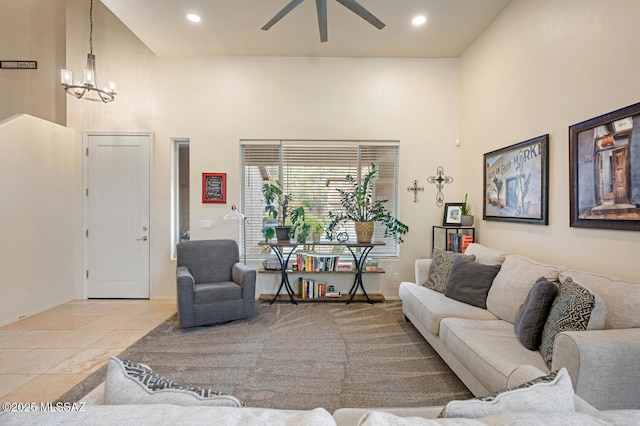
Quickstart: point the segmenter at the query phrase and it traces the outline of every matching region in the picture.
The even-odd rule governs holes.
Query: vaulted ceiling
[[[129,29],[157,55],[227,55],[365,57],[458,58],[487,26],[507,7],[511,0],[357,0],[360,4],[384,23],[385,27],[380,31],[335,0],[327,0],[328,41],[321,44],[315,0],[305,0],[267,31],[260,29],[292,0],[101,0]],[[427,23],[419,27],[411,25],[412,18],[417,15],[426,15]],[[202,19],[200,23],[192,23],[186,19],[187,13],[197,13]]]

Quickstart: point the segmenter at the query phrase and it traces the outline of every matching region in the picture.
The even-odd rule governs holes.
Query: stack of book
[[[457,234],[449,234],[449,245],[448,250],[459,253],[464,253],[469,245],[473,242],[473,236],[456,233]]]
[[[296,262],[299,271],[314,271],[319,272],[336,271],[339,263],[339,256],[337,255],[314,253],[303,253],[301,252],[296,254]]]
[[[304,299],[311,298],[321,298],[325,297],[326,293],[326,282],[300,277],[298,280],[298,293],[299,297]]]

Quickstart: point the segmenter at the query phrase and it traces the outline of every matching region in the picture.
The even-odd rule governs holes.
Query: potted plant
[[[265,200],[265,212],[273,221],[277,221],[279,225],[275,227],[275,234],[278,241],[289,241],[292,226],[286,221],[291,213],[292,215],[290,204],[292,200],[292,195],[284,192],[281,182],[275,181],[274,183],[270,182],[264,183],[262,189]],[[302,214],[302,219],[304,216],[304,207],[299,207],[293,210],[299,215]],[[267,239],[273,236],[273,232],[266,230]]]
[[[370,243],[375,222],[382,223],[385,227],[384,237],[392,237],[395,241],[403,243],[402,236],[408,232],[408,226],[398,220],[385,207],[385,203],[389,200],[375,200],[374,195],[374,183],[378,170],[376,165],[372,163],[369,171],[360,184],[354,176],[346,175],[346,182],[351,186],[350,190],[338,189],[340,196],[340,200],[343,210],[336,213],[329,211],[330,222],[326,230],[327,237],[331,240],[335,238],[341,226],[350,221],[355,222],[356,233],[359,243]]]
[[[299,207],[292,211],[291,216],[291,220],[292,226],[289,235],[295,238],[296,242],[301,243],[305,243],[310,233],[311,229],[311,225],[307,222],[304,207]]]
[[[470,206],[467,201],[468,195],[469,194],[465,194],[465,197],[463,202],[461,206],[461,214],[460,225],[463,226],[472,226],[474,221],[474,216],[470,214],[471,210]]]
[[[313,243],[315,244],[319,243],[321,238],[321,234],[323,230],[323,225],[320,223],[316,223],[313,228],[312,239]]]

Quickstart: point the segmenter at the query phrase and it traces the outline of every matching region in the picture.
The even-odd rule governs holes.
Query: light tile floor
[[[107,362],[109,356],[118,354],[176,312],[176,300],[75,300],[0,328],[0,402],[52,402]]]

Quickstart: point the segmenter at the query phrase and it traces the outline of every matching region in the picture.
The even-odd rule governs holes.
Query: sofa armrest
[[[183,266],[181,266],[176,269],[176,278],[177,280],[178,292],[182,290],[186,291],[187,290],[192,293],[194,290],[195,280],[188,268]]]
[[[637,386],[640,381],[640,370],[637,365],[640,358],[640,328],[633,329],[610,329],[606,330],[568,331],[559,333],[555,339],[552,363],[552,370],[557,370],[565,366],[571,377],[576,394],[600,410],[636,408],[640,407],[640,395]]]
[[[422,286],[427,282],[432,261],[432,259],[417,259],[415,262],[415,283]]]
[[[181,266],[176,268],[177,292],[177,310],[181,327],[189,327],[194,325],[195,317],[195,280],[188,268],[183,266]]]
[[[236,262],[232,268],[232,280],[242,287],[243,303],[243,308],[246,316],[248,317],[253,316],[255,309],[255,290],[257,275],[257,271],[240,262]]]

